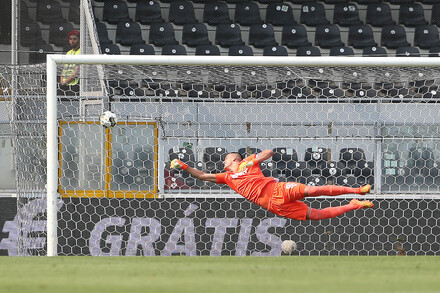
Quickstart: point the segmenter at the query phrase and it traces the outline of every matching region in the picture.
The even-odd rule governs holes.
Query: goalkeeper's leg
[[[366,208],[370,208],[374,206],[371,202],[367,200],[363,201],[360,201],[356,199],[352,199],[349,204],[337,207],[331,207],[323,209],[322,210],[310,208],[308,211],[307,215],[307,219],[312,220],[319,220],[337,217],[338,216],[349,211],[353,210]]]
[[[359,194],[363,195],[370,192],[371,186],[372,185],[366,185],[358,188],[354,188],[342,186],[328,185],[324,185],[326,186],[307,186],[304,191],[304,195],[305,197],[309,196],[312,197],[325,195],[329,196],[333,196],[347,194]]]

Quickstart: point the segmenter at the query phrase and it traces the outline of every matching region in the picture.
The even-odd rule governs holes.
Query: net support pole
[[[57,73],[57,66],[50,54],[47,57],[47,256],[57,256],[57,201],[58,195],[57,191],[58,179],[58,146],[57,141],[58,137],[57,130],[57,99],[56,95]]]

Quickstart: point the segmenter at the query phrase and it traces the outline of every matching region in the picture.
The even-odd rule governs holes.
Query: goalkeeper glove
[[[249,162],[245,164],[247,165],[245,165],[246,167],[247,168],[259,163],[258,160],[254,159]]]
[[[173,168],[181,169],[186,170],[188,166],[188,165],[184,163],[178,159],[175,159],[171,161],[170,167]]]
[[[248,162],[244,162],[240,164],[237,172],[239,172],[243,171],[249,167],[253,166],[254,165],[260,163],[255,159],[251,160],[253,161]]]

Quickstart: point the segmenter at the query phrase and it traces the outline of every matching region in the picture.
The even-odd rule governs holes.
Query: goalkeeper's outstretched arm
[[[182,169],[186,171],[194,177],[201,180],[217,183],[216,176],[215,174],[206,173],[202,171],[193,168],[189,166],[181,161],[177,159],[174,159],[171,163],[170,167],[173,168]]]

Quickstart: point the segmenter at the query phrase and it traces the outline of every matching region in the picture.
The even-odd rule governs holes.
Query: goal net
[[[160,56],[54,56],[48,58],[48,70],[36,67],[21,70],[18,80],[23,89],[13,102],[19,209],[18,241],[21,255],[204,255],[271,256],[282,255],[281,242],[289,238],[297,242],[297,255],[431,255],[439,253],[440,145],[439,62],[433,58],[318,58]],[[373,209],[353,211],[336,218],[315,222],[290,220],[275,215],[247,201],[226,187],[192,178],[186,172],[170,169],[170,160],[177,158],[198,169],[211,173],[224,172],[222,163],[227,152],[236,151],[247,155],[273,148],[274,157],[260,165],[265,176],[312,185],[336,184],[355,187],[372,183],[374,191],[368,197],[376,204]],[[78,93],[57,89],[56,76],[62,71],[65,62],[81,65],[80,84],[88,85]],[[345,205],[354,195],[338,197],[323,197],[303,200],[312,208]],[[117,115],[118,123],[113,129],[104,129],[99,123],[99,114],[109,109]],[[31,90],[36,81],[41,87]]]

